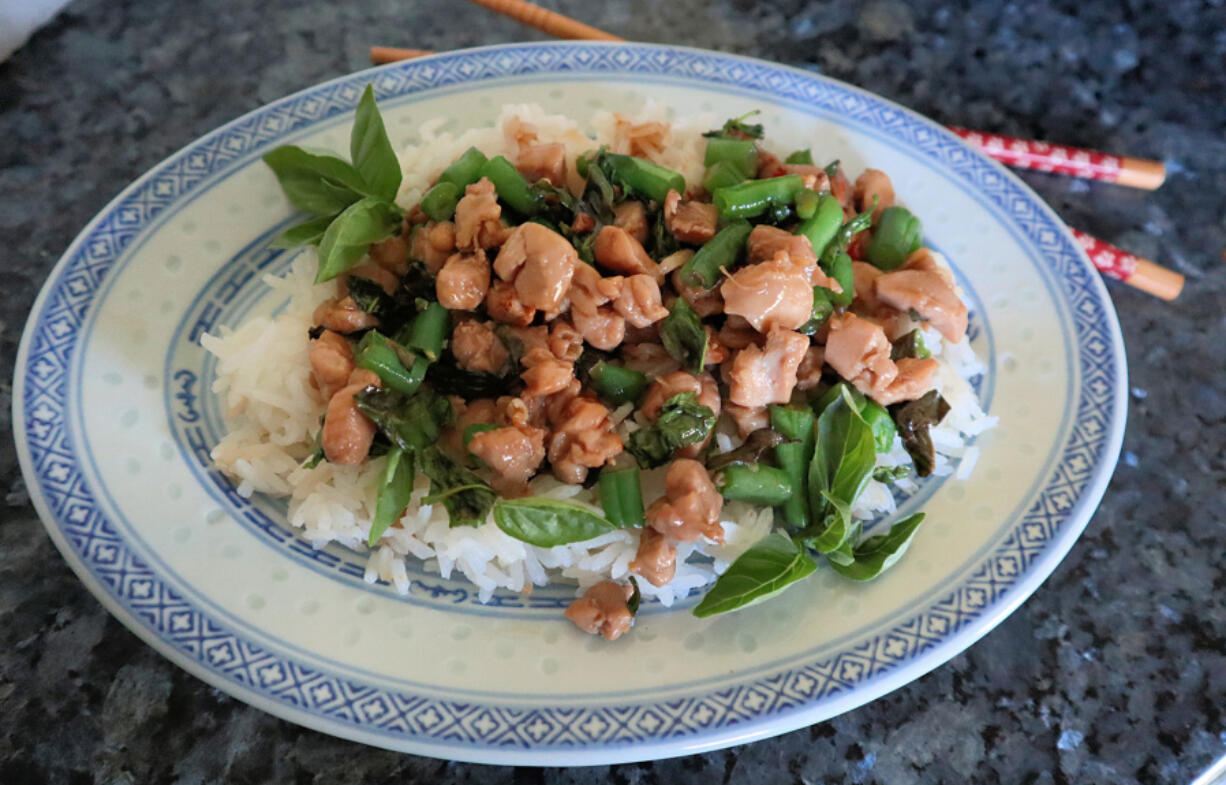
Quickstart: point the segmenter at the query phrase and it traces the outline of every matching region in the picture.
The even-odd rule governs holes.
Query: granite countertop
[[[765,4],[742,0],[565,2],[547,4],[626,38],[687,44],[771,58],[852,82],[947,123],[1164,159],[1172,175],[1156,194],[1038,174],[1023,175],[1071,224],[1183,272],[1190,279],[1179,302],[1168,305],[1114,282],[1109,287],[1123,326],[1130,362],[1131,410],[1122,460],[1099,511],[1062,565],[1023,607],[968,651],[903,689],[828,722],[759,743],[684,759],[583,770],[539,770],[457,764],[371,749],[299,728],[229,698],[168,663],[114,620],[76,579],[47,538],[24,490],[11,438],[0,442],[0,783],[519,783],[606,780],[618,783],[826,782],[1184,783],[1226,750],[1226,516],[1220,507],[1226,482],[1226,329],[1223,251],[1226,246],[1226,9],[1218,2],[1069,3],[1061,11],[998,3],[961,11],[931,0]],[[0,385],[0,418],[9,430],[12,365],[26,314],[47,273],[80,228],[127,183],[183,144],[252,108],[317,82],[363,67],[371,43],[442,49],[541,37],[476,7],[443,1],[338,3],[327,0],[227,0],[207,4],[82,0],[70,7],[0,68]]]

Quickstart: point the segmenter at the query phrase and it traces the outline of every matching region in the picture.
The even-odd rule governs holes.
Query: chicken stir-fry
[[[578,156],[519,120],[503,126],[514,161],[471,149],[444,170],[395,232],[337,273],[338,291],[315,310],[310,356],[312,386],[325,410],[315,459],[351,466],[388,453],[430,479],[432,497],[460,524],[480,524],[491,515],[503,530],[534,545],[569,544],[568,526],[637,528],[637,554],[625,570],[652,587],[666,586],[677,574],[678,543],[724,544],[724,500],[774,505],[795,534],[792,547],[811,547],[824,526],[855,499],[832,499],[830,482],[815,491],[814,434],[849,433],[863,423],[879,451],[901,442],[924,472],[925,429],[944,415],[936,389],[940,366],[924,346],[924,334],[958,344],[968,332],[968,313],[948,266],[922,244],[919,220],[895,202],[895,189],[886,173],[868,168],[851,183],[836,163],[820,168],[805,150],[780,159],[762,147],[761,128],[738,119],[707,135],[706,178],[692,183],[656,162],[671,142],[668,125],[618,120],[615,144]],[[607,581],[590,587],[565,613],[581,629],[614,640],[631,628],[638,588]],[[533,479],[547,472],[563,484],[597,486],[604,514],[574,502],[535,502]],[[665,493],[642,501],[640,471],[659,470]],[[816,427],[819,417],[845,417],[835,432]],[[855,562],[854,544],[837,543],[843,565]],[[398,524],[393,514],[370,537]],[[392,493],[392,470],[379,493]]]

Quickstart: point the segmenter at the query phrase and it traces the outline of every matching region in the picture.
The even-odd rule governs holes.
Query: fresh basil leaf
[[[855,525],[852,520],[850,506],[841,499],[823,490],[821,494],[828,507],[824,520],[824,529],[815,536],[805,539],[806,544],[821,553],[829,554],[844,548],[851,540]]]
[[[935,389],[916,400],[889,407],[889,411],[896,425],[904,447],[910,456],[919,477],[925,477],[930,475],[935,464],[935,449],[930,436],[930,427],[940,423],[951,407]]]
[[[286,249],[309,245],[318,245],[328,227],[336,217],[335,215],[325,215],[310,219],[288,228],[273,240],[269,247]]]
[[[272,169],[289,201],[297,208],[319,216],[336,215],[361,198],[365,190],[364,180],[351,165],[336,156],[309,152],[298,146],[287,145],[276,148],[263,156],[264,162]]]
[[[430,495],[440,500],[449,514],[449,527],[468,526],[478,526],[484,523],[499,496],[476,474],[461,466],[436,447],[431,446],[417,452],[418,462],[422,471],[430,480]]]
[[[393,204],[371,197],[365,197],[344,209],[328,227],[319,243],[319,263],[315,283],[322,283],[334,278],[350,269],[369,249],[370,245],[394,234],[403,217],[401,211]]]
[[[760,114],[760,110],[753,110],[741,116],[727,120],[721,128],[703,133],[704,137],[710,138],[714,137],[725,138],[744,138],[761,139],[764,135],[764,126],[760,124],[750,124],[745,122],[746,119]]]
[[[494,520],[502,531],[515,539],[540,547],[552,547],[570,543],[586,541],[614,530],[614,525],[606,519],[584,506],[570,502],[545,498],[527,498],[523,499],[501,499],[494,505]]]
[[[817,568],[816,563],[787,537],[778,533],[772,533],[763,538],[737,558],[719,578],[692,612],[699,618],[735,610],[763,601],[781,592],[790,585],[812,574]]]
[[[385,127],[374,98],[373,86],[368,84],[358,104],[350,140],[350,153],[354,168],[367,185],[366,193],[388,202],[394,202],[402,177],[399,162],[387,135]]]
[[[668,315],[661,324],[660,329],[661,342],[672,357],[680,363],[684,369],[692,373],[699,374],[704,371],[707,346],[707,336],[699,316],[684,298],[678,297]]]
[[[629,434],[625,446],[626,451],[631,453],[642,468],[653,468],[665,464],[677,450],[688,445],[700,443],[706,439],[715,423],[716,417],[710,408],[698,403],[696,394],[691,392],[677,394],[668,399],[661,408],[656,421]]]
[[[358,409],[375,423],[394,446],[407,451],[424,449],[436,443],[442,430],[451,424],[455,413],[447,399],[424,387],[411,395],[405,395],[388,388],[370,388],[356,393],[355,402]]]
[[[870,478],[876,459],[876,447],[872,429],[859,413],[852,397],[845,385],[841,385],[839,396],[823,410],[817,421],[814,453],[809,470],[809,492],[813,521],[823,520],[829,504],[824,491],[849,507],[853,505]]]
[[[368,538],[368,545],[373,548],[388,528],[401,517],[412,496],[414,481],[413,454],[394,447],[388,454],[386,467],[379,483],[375,513]]]
[[[925,517],[924,513],[918,513],[894,524],[887,534],[870,537],[855,548],[853,554],[855,559],[849,564],[841,564],[832,560],[831,565],[838,573],[853,580],[864,581],[873,579],[892,566],[905,554]]]

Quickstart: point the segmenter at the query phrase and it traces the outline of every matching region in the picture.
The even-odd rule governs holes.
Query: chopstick
[[[1070,227],[1072,232],[1095,266],[1103,275],[1113,278],[1166,301],[1174,300],[1181,292],[1185,279],[1183,275],[1148,260],[1136,256]],[[370,49],[370,60],[377,65],[434,54],[428,50],[375,46]],[[471,0],[471,1],[521,20],[522,9],[518,6],[529,6],[545,13],[552,13],[518,0]],[[575,22],[576,27],[567,25],[566,30],[570,34],[588,26]],[[624,40],[602,34],[607,36],[604,40]],[[504,8],[515,8],[515,12],[500,10]],[[1009,139],[994,135],[993,139]],[[991,151],[980,147],[986,153],[991,155]],[[957,133],[963,129],[950,129]],[[974,146],[970,139],[963,138]],[[1077,148],[1062,148],[1069,151]]]
[[[1114,155],[1093,150],[976,131],[953,126],[946,127],[965,141],[991,157],[1009,166],[1056,173],[1087,179],[1103,181],[1145,190],[1155,190],[1165,181],[1165,166],[1162,162],[1125,156]]]

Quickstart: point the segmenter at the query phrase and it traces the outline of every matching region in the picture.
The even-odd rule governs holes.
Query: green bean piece
[[[730,162],[748,177],[757,172],[759,155],[756,144],[751,140],[714,137],[708,139],[704,159],[704,165],[710,167],[721,162]]]
[[[898,206],[890,206],[883,211],[874,229],[872,240],[866,250],[867,261],[882,270],[889,271],[897,269],[903,265],[909,255],[919,248],[922,240],[922,223],[908,209]]]
[[[810,149],[803,149],[791,153],[785,160],[785,164],[806,165],[812,166],[815,165]]]
[[[775,457],[781,468],[788,476],[794,490],[804,487],[810,457],[814,448],[814,427],[815,417],[811,409],[776,406],[770,406],[770,420],[772,429],[790,441],[775,446]],[[804,493],[794,493],[782,506],[782,515],[787,524],[800,528],[807,526],[810,520],[809,507]]]
[[[827,194],[819,196],[814,214],[802,222],[795,230],[795,234],[805,235],[809,240],[816,255],[821,256],[829,243],[833,240],[843,221],[843,210],[838,200]]]
[[[475,147],[471,147],[439,175],[437,183],[449,183],[455,186],[462,192],[465,187],[480,180],[482,169],[488,160],[484,154]]]
[[[867,399],[860,409],[860,414],[869,425],[873,433],[877,453],[888,453],[892,449],[897,429],[892,417],[885,408],[873,401]]]
[[[801,176],[792,174],[746,182],[739,185],[720,188],[714,192],[713,201],[723,219],[732,218],[749,218],[761,215],[774,206],[790,205],[799,191],[804,188]]]
[[[622,187],[662,204],[670,189],[682,194],[686,191],[685,179],[682,175],[672,170],[641,158],[604,152],[603,157],[610,169],[611,179]]]
[[[499,199],[518,213],[530,217],[536,214],[539,207],[537,195],[528,182],[504,156],[496,156],[485,163],[480,170],[480,175],[489,179],[493,183]]]
[[[596,363],[589,371],[589,376],[592,387],[601,398],[616,405],[636,402],[644,392],[648,384],[648,377],[643,373],[629,368],[613,365],[602,360]]]
[[[795,206],[797,217],[803,220],[807,220],[813,217],[816,213],[820,200],[820,196],[815,192],[806,188],[797,193],[795,201]]]
[[[712,193],[721,188],[737,185],[745,182],[750,178],[736,164],[726,161],[720,161],[706,169],[702,183],[704,188],[707,192]]]
[[[788,473],[782,469],[759,463],[755,465],[733,464],[725,467],[716,474],[715,482],[722,496],[728,500],[738,500],[760,505],[777,506],[784,504],[793,496],[793,485]]]
[[[414,394],[423,381],[429,362],[425,357],[411,355],[374,329],[365,334],[359,344],[355,357],[356,365],[376,373],[387,387],[407,395]]]
[[[841,285],[842,293],[836,294],[831,291],[830,298],[835,305],[847,307],[854,298],[854,278],[851,257],[844,252],[838,252],[826,272],[832,278]]]
[[[719,281],[721,269],[730,269],[737,266],[752,228],[748,221],[737,219],[721,230],[709,241],[700,248],[695,254],[681,269],[681,278],[688,287],[710,289]]]
[[[421,351],[430,362],[436,362],[441,355],[444,343],[449,331],[450,323],[448,310],[437,302],[432,302],[414,318],[409,329],[407,338],[404,342],[407,347]]]
[[[461,197],[461,189],[450,182],[440,182],[427,191],[423,197],[420,204],[422,211],[431,219],[438,222],[449,221],[454,217],[456,207]]]
[[[645,523],[639,468],[632,465],[621,469],[605,469],[600,473],[598,487],[601,504],[606,518],[618,528],[640,527]]]
[[[814,304],[811,319],[797,329],[799,333],[810,336],[816,334],[825,324],[833,314],[834,305],[831,299],[833,292],[825,287],[814,286]]]

